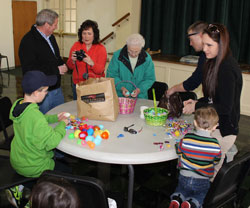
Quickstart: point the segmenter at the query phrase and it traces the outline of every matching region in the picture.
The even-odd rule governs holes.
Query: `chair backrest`
[[[1,145],[0,144],[0,149],[5,149],[10,150],[10,143],[13,137],[13,135],[8,135],[7,128],[13,124],[12,120],[9,119],[9,115],[12,104],[11,100],[7,97],[4,97],[0,98],[0,133],[2,130],[5,138],[5,143]]]
[[[236,202],[237,197],[240,190],[240,186],[248,174],[249,173],[250,165],[250,152],[246,153],[242,156],[229,163],[225,163],[219,171],[216,176],[208,192],[204,201],[203,207],[206,208],[213,208],[220,207],[228,203],[229,202],[234,200]]]
[[[0,190],[4,190],[4,189],[13,187],[14,186],[22,184],[24,185],[29,182],[37,179],[33,178],[27,178],[18,174],[11,166],[9,157],[5,156],[0,156]]]
[[[75,188],[77,190],[80,200],[81,207],[96,208],[108,208],[108,200],[106,194],[104,190],[104,186],[102,182],[96,178],[84,176],[77,176],[55,171],[46,171],[41,175],[56,177],[63,178],[70,182]]]
[[[152,91],[153,87],[155,89],[156,99],[158,102],[162,96],[165,92],[167,89],[168,91],[168,86],[165,82],[161,82],[155,81],[151,88],[148,91],[148,98],[149,100],[153,100],[153,95]]]

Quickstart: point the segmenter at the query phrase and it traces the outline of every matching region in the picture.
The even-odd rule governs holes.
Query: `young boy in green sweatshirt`
[[[62,171],[61,166],[58,162],[53,159],[54,155],[53,151],[58,145],[66,133],[65,128],[68,122],[67,116],[64,116],[64,112],[60,113],[57,115],[44,115],[39,109],[38,103],[41,103],[47,94],[49,86],[55,85],[57,78],[55,75],[49,76],[40,71],[30,71],[24,74],[22,82],[22,86],[24,94],[24,98],[18,99],[13,105],[10,112],[10,118],[13,122],[14,136],[13,140],[11,144],[10,161],[12,166],[16,171],[17,173],[26,177],[38,177],[46,170],[58,170]],[[58,122],[58,125],[53,129],[49,124]]]

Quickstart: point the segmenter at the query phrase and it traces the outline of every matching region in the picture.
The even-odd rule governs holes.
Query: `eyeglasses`
[[[135,125],[133,124],[127,127],[124,127],[124,131],[127,132],[131,133],[132,134],[137,134],[137,131],[133,129],[128,129],[133,126]]]
[[[209,24],[208,28],[206,29],[212,33],[220,33],[220,32],[217,26],[213,24]]]
[[[198,34],[200,32],[193,32],[195,33],[187,34],[187,38],[188,37]]]

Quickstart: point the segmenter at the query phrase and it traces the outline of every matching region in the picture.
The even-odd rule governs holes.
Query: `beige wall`
[[[126,40],[129,35],[134,33],[138,33],[139,31],[140,18],[140,14],[141,0],[125,0],[127,1],[121,0],[117,0],[116,15],[117,19],[121,18],[123,16],[127,13],[130,12],[130,14],[129,21],[123,21],[120,27],[116,27],[116,49],[118,49],[124,46]]]
[[[77,0],[78,7],[77,16],[77,22],[78,28],[82,22],[87,19],[92,19],[98,22],[100,30],[100,37],[103,38],[108,34],[113,31],[115,32],[115,38],[107,41],[106,46],[108,52],[113,52],[117,49],[121,48],[125,43],[126,38],[131,34],[139,32],[140,10],[141,0],[90,0]],[[9,59],[9,63],[12,68],[14,65],[14,45],[13,40],[12,7],[11,0],[1,0],[0,15],[0,23],[1,27],[0,40],[0,53],[7,55]],[[123,21],[120,27],[112,27],[111,25],[120,18],[128,12],[131,14],[128,21]],[[65,40],[65,44],[66,44],[63,56],[68,56],[70,48],[72,44],[77,38],[72,36],[69,40]],[[43,7],[43,0],[32,0],[37,2],[37,11],[40,11]],[[5,68],[6,66],[5,61],[2,61],[2,67]]]
[[[1,1],[0,12],[0,23],[1,27],[0,38],[0,53],[1,53],[8,56],[8,58],[10,66],[13,66],[14,64],[14,46],[13,37],[12,24],[11,1],[9,0],[3,0]],[[6,66],[6,61],[4,60],[2,60],[2,66],[0,67],[5,68]]]

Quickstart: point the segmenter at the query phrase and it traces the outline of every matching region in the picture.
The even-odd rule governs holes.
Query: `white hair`
[[[145,45],[145,40],[142,35],[138,34],[133,34],[129,36],[126,41],[127,46],[135,45],[137,46],[141,46],[142,49]]]

